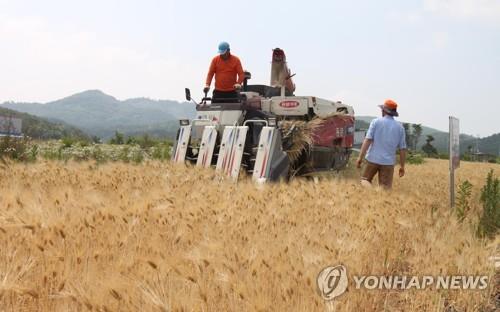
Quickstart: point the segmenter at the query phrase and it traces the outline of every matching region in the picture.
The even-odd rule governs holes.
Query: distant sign
[[[451,116],[449,118],[449,145],[450,167],[451,170],[459,168],[460,162],[460,155],[459,132],[459,119]]]
[[[22,120],[18,118],[14,118],[9,116],[0,116],[0,135],[13,135],[15,136],[22,135]]]

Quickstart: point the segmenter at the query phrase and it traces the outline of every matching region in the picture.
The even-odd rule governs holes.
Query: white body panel
[[[309,101],[307,97],[271,97],[270,112],[278,115],[301,116],[308,114]]]
[[[243,153],[248,127],[244,126],[237,127],[235,126],[226,126],[222,138],[217,163],[216,169],[223,172],[224,174],[237,179],[239,174]]]
[[[220,147],[217,162],[216,169],[223,172],[227,175],[227,171],[230,155],[231,150],[234,143],[236,128],[238,127],[232,126],[226,126],[223,133]]]
[[[235,144],[234,142],[231,153],[232,157],[229,169],[231,177],[236,180],[238,178],[241,166],[241,163],[245,145],[247,130],[248,132],[248,126],[241,126],[237,127]]]
[[[328,116],[335,113],[344,113],[348,115],[354,116],[354,111],[352,107],[337,101],[337,102],[327,100],[310,96],[288,96],[284,97],[278,96],[280,97],[273,97],[269,99],[263,99],[261,103],[262,109],[264,111],[270,112],[280,116],[299,116],[308,115],[310,107],[312,108],[315,114],[321,117]]]
[[[314,98],[312,107],[316,115],[323,117],[330,115],[333,113],[344,113],[348,115],[354,116],[354,111],[352,107],[341,102],[337,101],[338,102],[329,101],[324,99],[318,98]]]
[[[225,110],[223,111],[198,111],[196,119],[210,120],[212,123],[216,123],[222,125],[233,125],[239,123],[240,119],[242,119],[242,111],[238,110]]]
[[[185,126],[181,126],[179,132],[179,136],[177,144],[175,153],[173,159],[175,163],[182,163],[185,161],[186,153],[189,142],[191,131],[191,125],[187,125]]]
[[[203,134],[197,161],[197,166],[200,167],[209,168],[211,164],[214,149],[217,137],[217,131],[215,126],[205,126]]]
[[[272,100],[270,99],[262,99],[261,103],[261,107],[263,111],[270,112],[271,110],[271,106]]]
[[[263,127],[260,137],[256,158],[255,164],[252,177],[256,181],[261,182],[265,182],[267,178],[267,170],[270,163],[270,150],[272,142],[276,128],[272,127]]]

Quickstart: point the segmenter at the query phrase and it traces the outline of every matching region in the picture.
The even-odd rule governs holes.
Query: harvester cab
[[[180,120],[180,126],[172,156],[173,161],[177,163],[189,162],[197,166],[207,168],[212,167],[226,175],[238,180],[241,171],[250,174],[254,180],[261,182],[287,179],[298,174],[309,174],[324,170],[341,169],[347,164],[353,141],[354,125],[354,113],[352,107],[338,102],[333,102],[310,96],[294,96],[295,84],[291,81],[293,76],[288,68],[283,50],[274,48],[270,85],[251,85],[247,82],[252,76],[246,71],[242,90],[238,92],[236,98],[226,99],[209,98],[206,94],[198,104],[191,98],[190,90],[186,88],[186,100],[196,103],[196,118],[192,120]]]

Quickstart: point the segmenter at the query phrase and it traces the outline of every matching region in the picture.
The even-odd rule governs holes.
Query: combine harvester
[[[188,162],[204,168],[214,167],[225,175],[237,180],[241,172],[245,172],[259,182],[286,180],[298,175],[313,175],[319,172],[343,169],[347,165],[354,139],[355,122],[353,107],[342,103],[330,101],[312,96],[294,96],[295,87],[290,70],[287,65],[284,51],[278,48],[273,50],[270,86],[264,85],[249,85],[250,73],[245,71],[245,80],[237,99],[218,99],[205,96],[200,103],[196,103],[197,117],[193,120],[180,120],[180,125],[173,151],[172,160],[176,163]],[[186,100],[192,101],[190,90],[186,89]]]

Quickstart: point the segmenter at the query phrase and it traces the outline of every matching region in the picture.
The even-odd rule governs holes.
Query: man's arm
[[[211,62],[208,73],[206,79],[206,87],[210,87],[213,77],[215,73],[216,66],[215,61],[215,57]]]
[[[376,131],[377,125],[377,119],[373,119],[370,123],[370,125],[366,133],[366,135],[361,148],[359,156],[357,160],[357,167],[360,168],[364,157],[368,149],[372,143]]]
[[[402,177],[405,175],[405,164],[407,151],[406,140],[406,136],[404,128],[401,125],[400,141],[398,145],[399,145],[400,163],[399,176]]]
[[[361,166],[362,161],[368,149],[372,143],[374,141],[371,139],[365,138],[362,145],[357,161],[357,167],[360,168]]]
[[[241,85],[243,83],[244,79],[244,73],[241,62],[238,58],[238,60],[236,66],[237,73],[238,77],[237,83]]]

